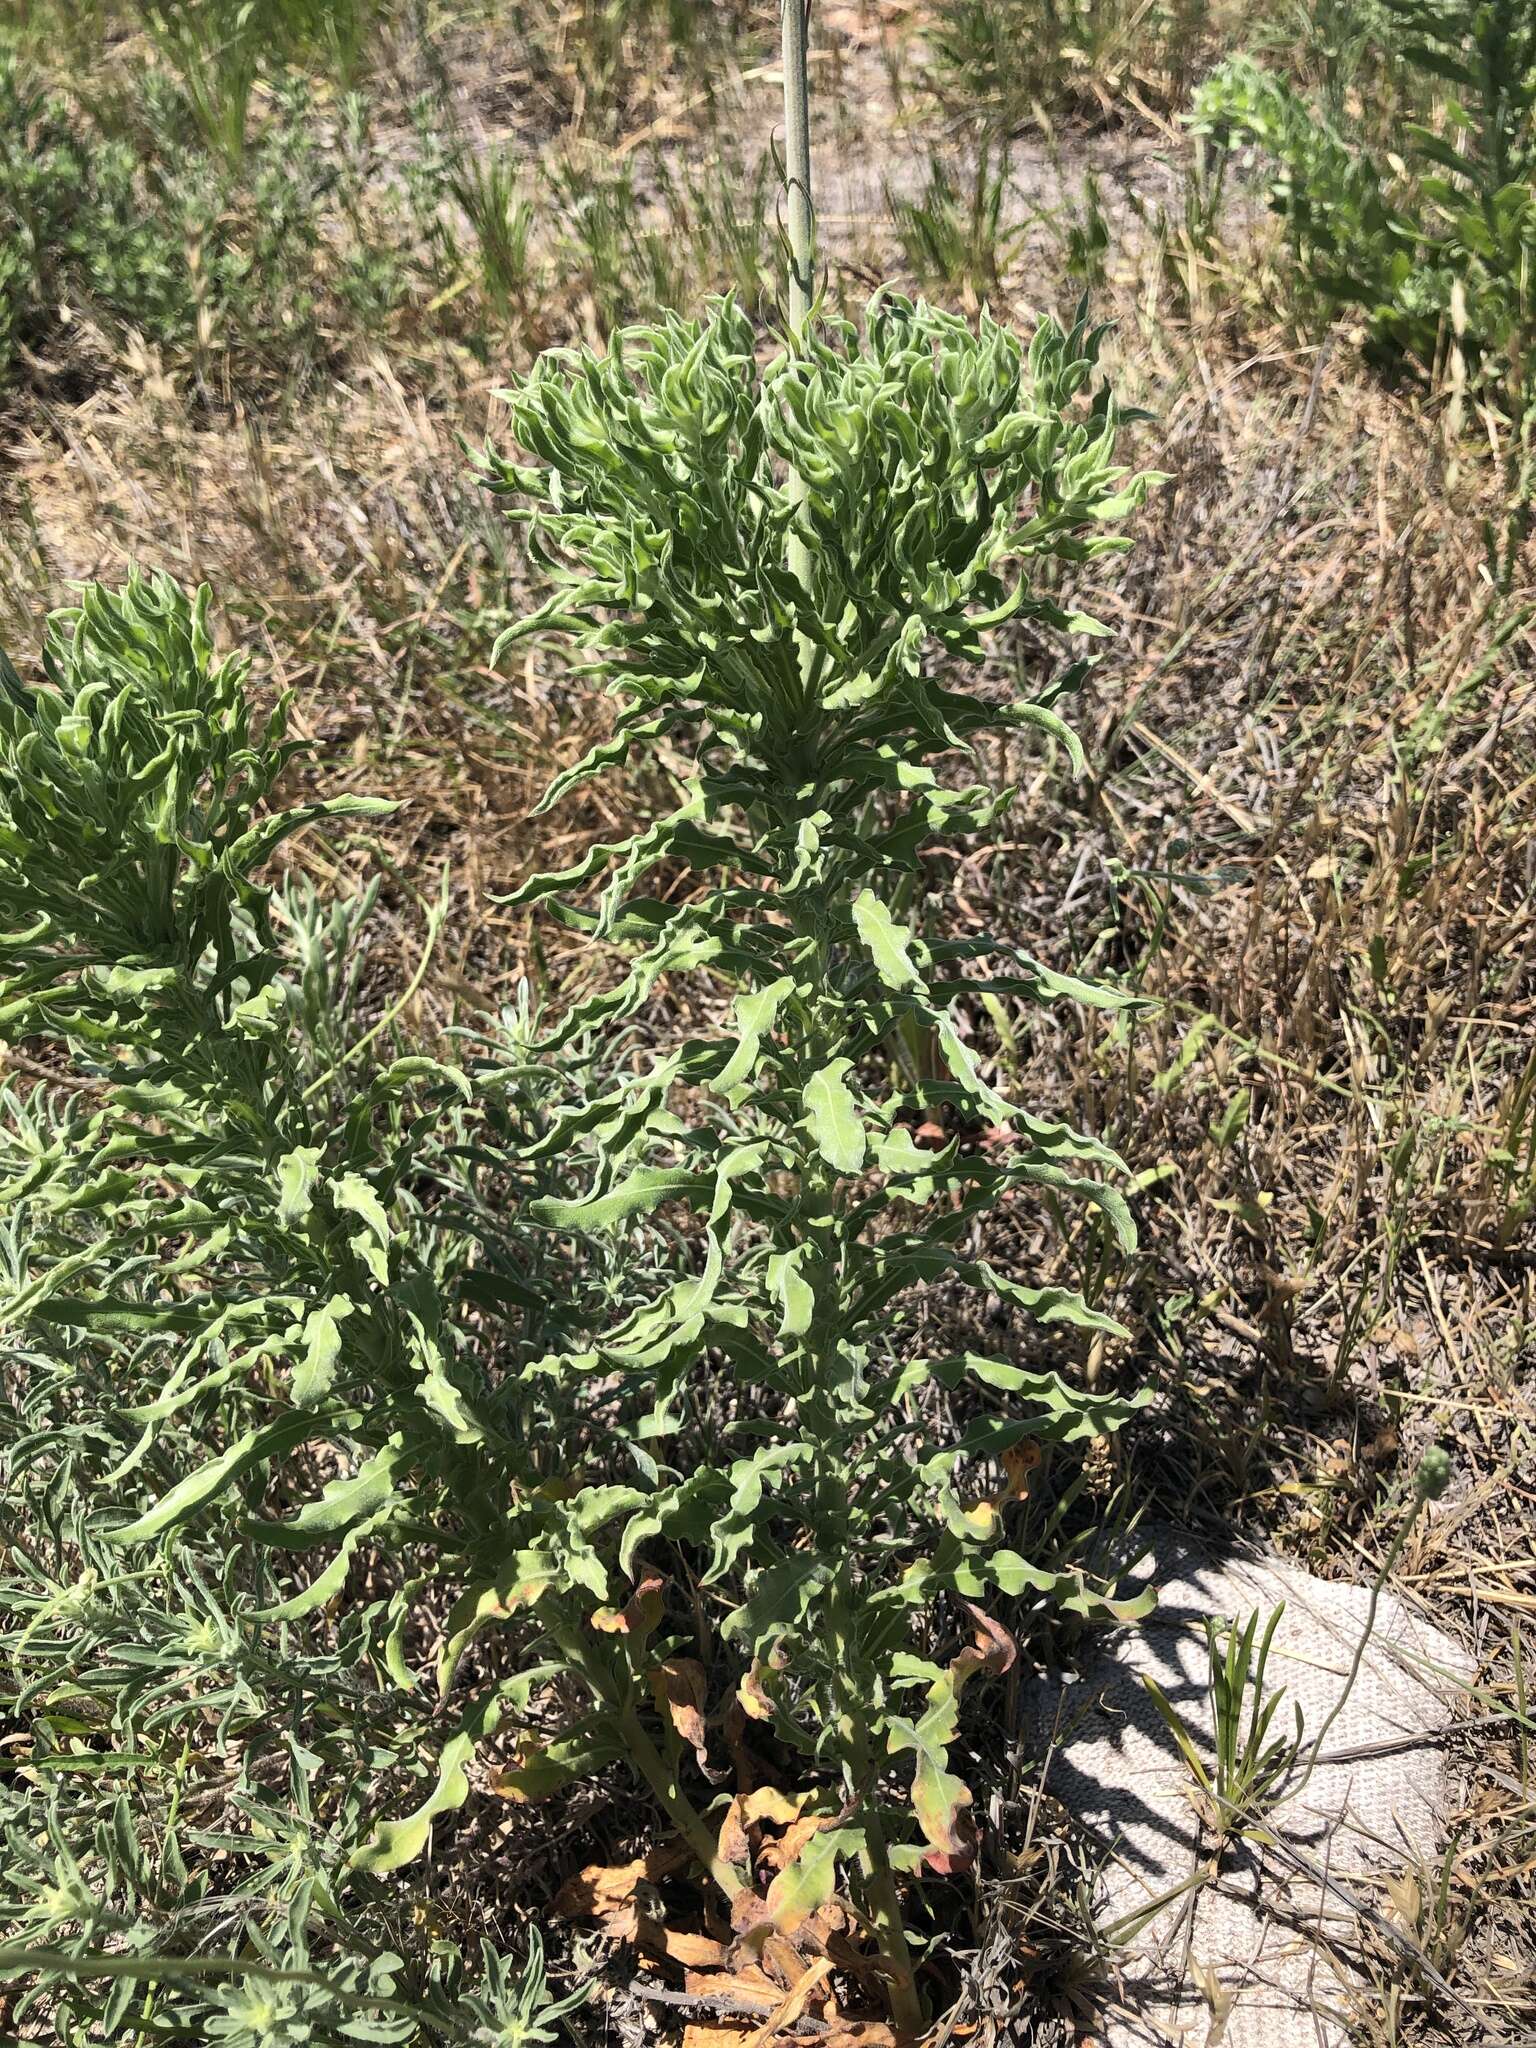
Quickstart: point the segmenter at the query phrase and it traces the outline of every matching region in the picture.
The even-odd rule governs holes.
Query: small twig
[[[721,1994],[680,1991],[637,1977],[628,1987],[631,1994],[646,2001],[685,2011],[710,2012],[761,2021],[770,2013],[764,2005]],[[792,2034],[810,2038],[818,2038],[830,2031],[824,2024],[802,2015],[784,2029]]]

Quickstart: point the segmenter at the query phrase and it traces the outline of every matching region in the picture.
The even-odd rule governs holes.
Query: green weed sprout
[[[1374,1630],[1381,1593],[1417,1519],[1428,1504],[1444,1495],[1453,1469],[1449,1453],[1436,1445],[1425,1453],[1415,1473],[1411,1501],[1371,1586],[1366,1616],[1341,1692],[1304,1753],[1304,1723],[1300,1704],[1294,1705],[1294,1738],[1271,1732],[1285,1694],[1266,1685],[1268,1658],[1285,1605],[1272,1609],[1260,1635],[1257,1611],[1240,1627],[1206,1619],[1213,1749],[1210,1763],[1158,1681],[1145,1674],[1142,1681],[1195,1781],[1199,1814],[1220,1842],[1262,1828],[1276,1800],[1296,1798],[1306,1788],[1322,1756],[1324,1741],[1352,1696]]]
[[[1259,1634],[1261,1616],[1256,1610],[1241,1627],[1208,1617],[1205,1624],[1209,1665],[1208,1693],[1213,1726],[1213,1753],[1209,1762],[1161,1686],[1149,1675],[1142,1676],[1144,1685],[1194,1779],[1201,1818],[1221,1842],[1258,1824],[1293,1767],[1303,1737],[1301,1706],[1296,1705],[1294,1740],[1272,1731],[1285,1694],[1266,1685],[1268,1658],[1285,1605],[1272,1609]]]

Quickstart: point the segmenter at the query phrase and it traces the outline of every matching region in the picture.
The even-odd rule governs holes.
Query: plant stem
[[[682,1790],[675,1771],[661,1755],[633,1707],[625,1707],[617,1717],[630,1758],[646,1780],[679,1831],[728,1899],[734,1899],[746,1889],[739,1872],[720,1856],[716,1842],[704,1820]]]
[[[864,1818],[865,1847],[860,1858],[870,1916],[877,1934],[881,1954],[889,1969],[887,1993],[892,2019],[901,2033],[919,2036],[927,2029],[927,2019],[913,1970],[899,1898],[882,1825],[872,1791]]]
[[[814,236],[809,135],[808,30],[811,0],[781,0],[788,261],[789,265],[787,307],[790,341],[802,348],[808,335],[814,281]],[[809,592],[813,577],[810,549],[801,535],[792,529],[787,543],[786,560],[791,573]],[[815,660],[815,648],[806,636],[797,633],[796,639],[802,683],[808,683]],[[791,506],[797,510],[805,496],[804,480],[792,470],[786,481]]]
[[[676,1771],[657,1749],[631,1699],[618,1697],[611,1681],[582,1639],[578,1629],[553,1620],[549,1632],[571,1665],[581,1675],[597,1702],[623,1737],[629,1759],[645,1779],[681,1835],[729,1900],[735,1898],[746,1888],[739,1872],[720,1855],[716,1841],[705,1821],[681,1788]]]
[[[827,1620],[829,1645],[835,1670],[840,1674],[840,1727],[849,1791],[860,1798],[864,1846],[860,1853],[864,1905],[886,1967],[885,1990],[892,2018],[901,2033],[918,2037],[927,2027],[926,2013],[916,1983],[897,1886],[878,1805],[877,1775],[870,1756],[864,1717],[864,1703],[853,1680],[855,1637],[846,1589],[841,1578],[833,1583]]]
[[[788,315],[792,338],[802,339],[811,309],[814,272],[814,238],[809,137],[808,84],[808,28],[811,0],[781,0],[788,252],[789,256]]]

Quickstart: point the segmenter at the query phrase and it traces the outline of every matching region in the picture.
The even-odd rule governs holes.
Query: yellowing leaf
[[[649,1684],[659,1707],[666,1713],[679,1736],[693,1749],[700,1766],[708,1774],[707,1740],[704,1714],[707,1680],[703,1666],[695,1659],[675,1657],[666,1660],[649,1674]]]
[[[722,1860],[750,1874],[754,1866],[753,1839],[748,1830],[760,1831],[763,1822],[787,1827],[796,1822],[811,1794],[807,1793],[791,1796],[768,1784],[746,1794],[738,1794],[730,1800],[719,1832],[718,1845]]]
[[[689,2022],[683,2027],[682,2048],[749,2048],[753,2038],[753,2030],[750,2025],[735,2025],[698,2022]]]
[[[774,1711],[774,1703],[767,1686],[777,1677],[773,1667],[759,1659],[755,1659],[737,1687],[737,1698],[744,1712],[749,1718],[761,1722],[772,1722]]]
[[[815,1831],[796,1859],[776,1876],[767,1894],[767,1906],[774,1926],[784,1935],[791,1935],[831,1898],[835,1887],[837,1859],[857,1855],[864,1845],[863,1829],[822,1826]]]
[[[652,1633],[661,1618],[665,1580],[659,1574],[650,1573],[640,1581],[630,1599],[622,1609],[602,1606],[590,1616],[591,1627],[603,1633],[627,1635],[641,1642]]]
[[[554,1899],[554,1911],[562,1917],[593,1919],[606,1928],[615,1925],[634,1906],[641,1886],[656,1886],[688,1863],[690,1852],[686,1844],[676,1843],[617,1866],[588,1865],[563,1885]]]

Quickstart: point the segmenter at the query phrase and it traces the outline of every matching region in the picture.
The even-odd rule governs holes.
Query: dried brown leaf
[[[609,1932],[627,1931],[609,1923],[621,1921],[627,1910],[633,1909],[641,1885],[654,1886],[688,1862],[690,1853],[686,1844],[676,1843],[648,1852],[645,1856],[620,1865],[588,1865],[566,1882],[554,1899],[554,1911],[563,1918],[594,1918]]]
[[[694,1659],[678,1657],[666,1660],[649,1673],[649,1682],[658,1706],[670,1719],[679,1736],[692,1748],[701,1767],[709,1775],[705,1713],[707,1676],[701,1663]]]

